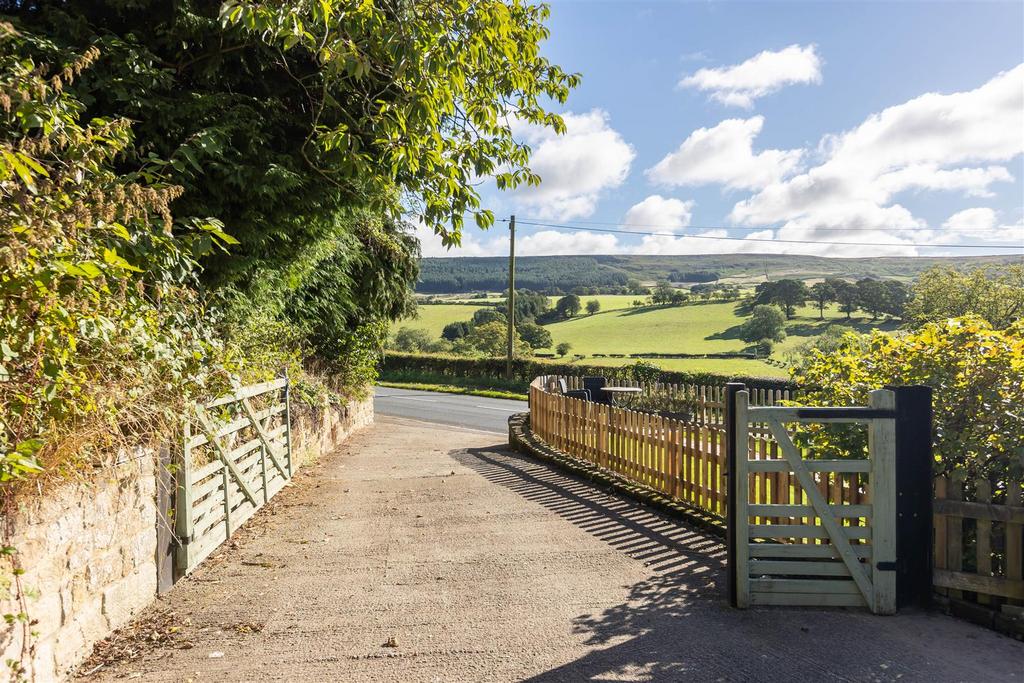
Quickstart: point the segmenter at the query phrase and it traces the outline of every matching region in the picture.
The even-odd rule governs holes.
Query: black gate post
[[[737,543],[747,541],[747,539],[737,539],[735,535],[735,524],[740,488],[735,476],[737,456],[741,451],[736,442],[736,416],[735,403],[737,394],[746,388],[744,383],[726,383],[726,397],[725,413],[727,488],[728,495],[727,518],[727,567],[729,590],[729,599],[731,607],[738,607],[737,596],[737,580],[736,553]],[[745,447],[742,451],[743,458],[747,456]],[[747,493],[744,486],[743,493]]]
[[[896,482],[896,497],[897,607],[914,606],[926,607],[931,603],[933,556],[933,514],[932,389],[926,385],[885,387],[895,392]]]

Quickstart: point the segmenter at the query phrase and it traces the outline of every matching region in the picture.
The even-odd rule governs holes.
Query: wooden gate
[[[177,474],[177,489],[175,511],[175,527],[178,543],[176,566],[179,576],[188,573],[231,535],[290,480],[292,475],[289,386],[287,377],[269,382],[240,388],[230,395],[204,405],[196,405],[194,415],[185,421],[183,446]]]
[[[746,389],[729,391],[730,409],[728,414],[730,491],[729,537],[731,593],[733,605],[742,608],[759,605],[866,607],[877,614],[890,614],[896,611],[896,413],[894,391],[872,390],[867,406],[847,408],[773,407],[751,407]],[[796,423],[835,423],[866,424],[868,433],[868,456],[861,459],[826,459],[797,448],[785,425]],[[764,477],[754,477],[755,473],[783,473],[784,489],[771,497],[787,503],[756,504],[756,481],[769,481]],[[769,458],[751,448],[751,432],[772,434],[782,456]]]

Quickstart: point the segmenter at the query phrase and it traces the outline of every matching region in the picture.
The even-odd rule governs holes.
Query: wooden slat
[[[937,586],[960,591],[971,591],[1021,600],[1024,600],[1024,580],[990,576],[981,576],[977,574],[939,569],[933,569],[933,583]]]
[[[778,517],[809,517],[813,518],[818,517],[813,507],[808,505],[753,504],[748,506],[748,511],[751,516]],[[834,505],[829,505],[829,510],[833,516],[843,518],[870,518],[872,512],[871,505]]]
[[[825,595],[832,594],[848,594],[861,595],[861,591],[855,582],[848,579],[844,580],[840,579],[833,580],[825,579],[750,579],[751,592],[756,592],[821,594]]]
[[[1007,504],[993,504],[989,503],[939,499],[937,498],[933,503],[933,512],[938,515],[948,515],[987,521],[1017,524],[1024,524],[1024,507],[1014,506]]]
[[[822,559],[832,558],[841,559],[835,546],[823,544],[809,545],[802,545],[782,543],[750,543],[749,552],[751,558],[799,558]],[[855,556],[859,559],[868,559],[871,555],[871,548],[867,545],[856,545],[851,547]]]
[[[836,576],[841,577],[850,577],[849,570],[843,562],[839,561],[826,562],[806,561],[782,561],[754,559],[749,562],[749,574],[753,577],[764,575]]]
[[[287,378],[279,378],[279,379],[243,387],[228,395],[217,399],[211,402],[206,404],[207,409],[238,402],[280,389],[285,387],[287,383]]]
[[[870,460],[850,460],[804,460],[805,468],[811,472],[839,472],[843,473],[866,472],[870,471]],[[773,460],[748,460],[750,471],[759,472],[792,472],[791,468],[787,461],[783,459]]]
[[[821,539],[835,539],[826,527],[807,524],[773,524],[767,525],[757,524],[750,526],[750,538],[798,538]],[[871,529],[867,527],[845,527],[837,527],[845,538],[852,539],[871,540]]]
[[[863,596],[850,594],[824,594],[772,593],[752,592],[751,597],[751,604],[757,606],[799,606],[822,607],[865,607],[866,603]]]

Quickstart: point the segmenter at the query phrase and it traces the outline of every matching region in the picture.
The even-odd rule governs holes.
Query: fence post
[[[933,518],[932,389],[927,385],[885,387],[895,392],[896,432],[896,503],[897,607],[913,605],[927,607],[932,599],[933,537]]]
[[[728,485],[727,527],[727,560],[730,606],[739,607],[738,593],[737,546],[747,539],[737,538],[736,530],[739,483],[736,476],[739,453],[746,457],[746,448],[741,449],[736,439],[737,414],[736,403],[739,392],[745,389],[745,384],[729,382],[726,386],[725,424]]]
[[[871,548],[872,556],[871,575],[873,591],[870,601],[871,610],[877,614],[894,614],[896,610],[896,497],[895,464],[896,458],[895,419],[891,418],[871,419],[868,428],[868,440],[870,461],[869,486],[872,515],[871,520]],[[893,411],[895,407],[895,395],[891,390],[876,390],[869,392],[868,407],[876,410]]]
[[[191,438],[191,421],[186,417],[183,426],[183,446],[181,454],[181,461],[176,474],[177,486],[174,515],[175,521],[175,532],[179,543],[175,566],[176,570],[175,575],[178,579],[187,573],[190,568],[191,561],[190,544],[192,540],[193,528],[192,471],[190,442]]]

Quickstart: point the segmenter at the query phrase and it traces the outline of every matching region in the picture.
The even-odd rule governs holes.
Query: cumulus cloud
[[[802,173],[777,180],[734,206],[729,219],[743,225],[757,226],[783,223],[777,236],[797,239],[894,243],[892,250],[864,249],[855,253],[916,253],[910,242],[942,237],[897,201],[899,194],[911,191],[957,191],[975,197],[990,196],[992,184],[1013,181],[1013,175],[998,163],[1009,161],[1024,151],[1024,64],[1001,74],[974,90],[948,94],[926,94],[871,116],[854,129],[823,139],[818,151],[824,161]],[[849,249],[832,247],[828,253],[851,254]]]
[[[754,138],[761,132],[764,124],[764,116],[755,116],[748,119],[727,119],[713,127],[697,129],[686,138],[676,151],[669,154],[645,173],[652,182],[672,186],[688,186],[714,183],[737,189],[760,189],[778,181],[796,169],[803,154],[803,150],[765,150],[755,153],[753,149]]]
[[[673,198],[667,198],[654,194],[635,204],[625,214],[623,227],[627,230],[633,229],[642,230],[649,228],[671,231],[684,228],[690,224],[692,218],[693,200],[685,201]]]
[[[816,84],[821,82],[821,60],[814,45],[803,46],[795,44],[778,51],[764,51],[739,64],[723,67],[701,69],[679,81],[679,87],[691,88],[710,93],[711,98],[726,105],[752,108],[755,99],[775,92],[786,86],[796,84]]]
[[[567,133],[559,136],[549,128],[517,124],[514,129],[518,137],[531,146],[532,152],[530,166],[542,179],[540,187],[520,187],[513,194],[514,201],[539,218],[550,220],[568,220],[591,216],[602,193],[620,186],[626,179],[636,152],[609,123],[609,115],[601,109],[594,109],[584,114],[563,114]]]
[[[943,224],[944,236],[948,239],[959,240],[963,239],[1003,241],[1011,243],[1024,245],[1024,218],[1020,219],[1014,224],[1000,224],[997,212],[989,207],[976,207],[959,211],[950,216]]]

